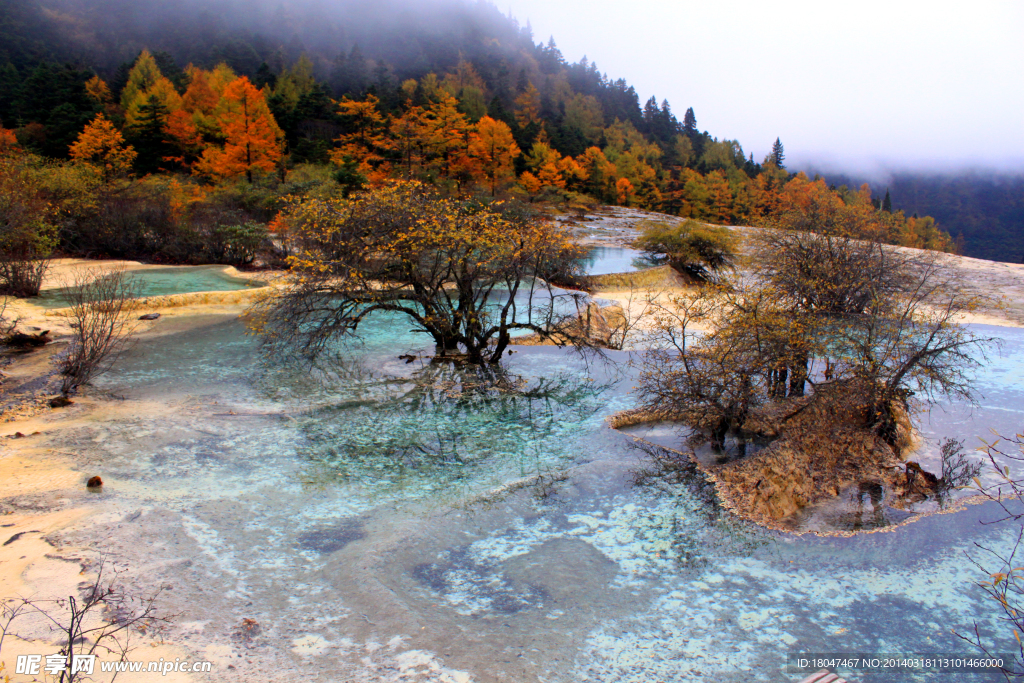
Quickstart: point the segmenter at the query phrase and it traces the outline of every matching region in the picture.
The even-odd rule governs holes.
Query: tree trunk
[[[712,428],[710,438],[710,445],[713,451],[717,453],[724,451],[725,445],[725,438],[728,431],[728,422],[724,419],[720,421]]]
[[[453,336],[444,335],[439,333],[432,333],[435,343],[435,354],[440,357],[446,357],[449,353],[457,354],[458,350],[458,339]]]
[[[805,354],[801,354],[797,358],[796,362],[794,363],[790,377],[789,395],[792,397],[800,397],[804,396],[805,390],[805,384],[808,374],[809,357]]]
[[[505,330],[501,330],[498,335],[497,341],[489,362],[496,363],[499,361],[510,342],[510,334]]]

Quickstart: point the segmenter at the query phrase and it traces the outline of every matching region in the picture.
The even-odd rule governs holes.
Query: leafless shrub
[[[62,284],[70,306],[60,314],[72,329],[72,339],[69,349],[56,360],[63,378],[61,392],[66,397],[81,385],[108,370],[124,351],[137,322],[140,286],[138,280],[123,269],[116,269],[105,274],[92,270],[82,270]]]
[[[919,406],[942,396],[972,400],[971,375],[993,340],[977,336],[960,321],[983,303],[982,297],[966,292],[933,253],[896,250],[876,242],[802,232],[778,233],[767,235],[759,246],[759,271],[755,276],[736,280],[709,297],[714,321],[707,335],[691,344],[690,355],[679,343],[687,337],[684,322],[669,315],[661,332],[666,342],[648,352],[639,384],[641,401],[650,411],[682,406],[678,418],[711,433],[715,443],[728,430],[742,429],[755,408],[787,399],[801,399],[832,383],[868,390],[874,416],[871,429],[884,438],[898,454],[901,448],[900,416],[912,411],[911,396]]]
[[[0,339],[6,339],[9,335],[13,333],[19,321],[17,318],[11,318],[7,316],[7,309],[9,301],[7,297],[3,297],[0,301]]]
[[[607,346],[614,350],[624,350],[633,343],[643,340],[645,326],[652,321],[656,313],[661,307],[658,300],[666,294],[664,290],[643,289],[632,283],[624,300],[620,301],[619,305],[604,309],[603,314],[609,329]]]
[[[1024,551],[1024,480],[1016,473],[1024,462],[1024,433],[1010,438],[1000,438],[985,444],[984,450],[996,478],[994,483],[985,485],[978,477],[974,478],[976,490],[998,504],[1003,514],[996,522],[1008,521],[1018,525],[1014,540],[1007,551],[977,544],[981,557],[972,557],[972,562],[987,578],[976,583],[991,600],[1007,633],[1012,634],[1015,640],[1011,661],[1002,666],[1002,672],[1008,681],[1024,681],[1024,644],[1020,635],[1024,632],[1024,565],[1021,555]],[[1003,654],[994,644],[998,634],[983,633],[976,620],[969,634],[956,631],[956,635],[988,655]]]
[[[80,595],[51,600],[26,598],[17,598],[0,601],[0,652],[6,635],[18,636],[14,628],[15,622],[34,614],[40,616],[57,637],[57,644],[64,668],[55,679],[63,683],[87,680],[87,671],[80,671],[75,665],[75,658],[104,655],[125,662],[131,651],[137,647],[132,637],[158,627],[169,621],[169,617],[158,617],[155,605],[157,594],[145,599],[127,593],[118,585],[116,572],[113,580],[105,581],[104,564],[101,560],[95,580],[86,586]]]

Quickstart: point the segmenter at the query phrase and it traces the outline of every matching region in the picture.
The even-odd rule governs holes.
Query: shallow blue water
[[[962,512],[928,516],[906,526],[850,538],[799,536],[765,531],[719,510],[709,485],[687,467],[669,467],[606,426],[603,418],[632,404],[625,354],[612,354],[612,364],[589,364],[556,347],[520,347],[509,359],[506,389],[484,389],[471,373],[427,363],[421,338],[393,320],[378,320],[363,343],[316,370],[279,357],[265,358],[237,320],[211,318],[161,322],[100,385],[130,400],[100,424],[77,427],[56,440],[59,447],[74,448],[83,471],[104,473],[109,520],[81,530],[76,541],[97,542],[135,568],[138,586],[173,585],[165,608],[183,612],[169,638],[196,649],[225,648],[235,669],[219,668],[218,680],[260,680],[271,669],[279,679],[300,679],[328,670],[345,680],[389,680],[395,671],[432,680],[516,681],[792,681],[801,676],[784,668],[787,653],[971,652],[949,629],[966,630],[976,618],[984,631],[996,631],[995,613],[972,583],[984,577],[972,563],[977,543],[1003,547],[1013,527],[980,523],[996,517],[990,506],[972,505]],[[1024,331],[978,327],[1005,338],[1003,352],[977,380],[985,399],[972,412],[956,405],[922,423],[930,441],[952,434],[971,440],[989,429],[1019,430],[1024,366]],[[993,676],[846,672],[854,681],[1000,680]],[[263,628],[255,645],[237,638],[240,619],[255,618]]]
[[[234,291],[262,285],[264,283],[234,276],[225,272],[225,266],[209,265],[207,266],[193,266],[144,269],[129,271],[131,278],[137,282],[140,297],[148,297],[210,291]],[[49,308],[56,308],[69,305],[61,290],[45,290],[40,296],[30,300],[37,304]]]
[[[643,252],[632,248],[598,246],[591,248],[587,263],[586,272],[591,275],[597,275],[637,271],[651,267],[653,264],[645,258]]]

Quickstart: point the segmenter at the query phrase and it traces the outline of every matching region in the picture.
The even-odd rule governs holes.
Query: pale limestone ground
[[[81,582],[91,580],[98,552],[53,544],[48,538],[95,513],[97,507],[90,505],[85,483],[89,475],[73,469],[73,454],[59,454],[35,445],[40,439],[33,434],[103,419],[103,401],[84,396],[70,408],[58,410],[28,406],[5,413],[0,428],[0,480],[4,487],[3,498],[33,501],[33,505],[10,507],[0,504],[0,545],[0,562],[0,601],[24,597],[48,600],[77,594]],[[142,312],[160,312],[162,318],[210,313],[241,313],[262,288],[227,292],[202,292],[145,299]],[[45,624],[19,618],[19,630],[28,640],[8,634],[3,643],[4,674],[12,673],[17,654],[53,654],[52,637]],[[84,268],[100,276],[122,267],[130,271],[169,267],[130,261],[63,259],[55,260],[44,281],[43,289],[57,288]],[[18,330],[33,332],[49,329],[55,338],[71,332],[57,310],[43,308],[23,300],[7,299],[4,316],[19,320]],[[5,384],[14,385],[47,372],[50,355],[62,345],[58,342],[26,355],[4,371]],[[185,650],[148,637],[140,639],[134,659],[154,660],[195,659]],[[159,334],[158,322],[140,321],[136,333]],[[227,266],[224,273],[237,277],[267,279],[267,273],[248,274]],[[170,673],[162,680],[179,682],[195,680],[192,674]],[[136,406],[132,410],[160,412],[161,406]],[[96,680],[111,680],[97,672]],[[18,431],[26,438],[13,438]],[[118,680],[131,680],[122,673]]]
[[[963,317],[961,322],[1011,327],[1024,327],[1024,264],[1004,263],[942,253],[938,258],[954,271],[958,280],[970,291],[989,299],[976,312]],[[564,216],[558,219],[570,227],[583,244],[598,246],[629,246],[638,235],[641,224],[646,221],[680,222],[678,217],[622,207],[606,207],[600,213],[590,214],[582,221],[572,217]],[[642,285],[632,287],[598,288],[597,294],[600,298],[614,301],[636,315],[642,310],[642,295],[649,291],[663,301],[672,296],[686,295],[695,291],[691,286],[662,284],[651,287]],[[749,238],[761,229],[747,226],[728,226],[745,241],[741,249],[744,257],[750,257]],[[741,266],[740,274],[752,272],[749,262]]]

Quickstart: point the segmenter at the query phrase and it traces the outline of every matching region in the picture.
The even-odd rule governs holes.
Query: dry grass
[[[655,290],[685,287],[692,283],[669,266],[665,265],[638,271],[621,273],[587,276],[587,284],[596,292],[608,290],[615,291],[634,288],[638,290]]]

